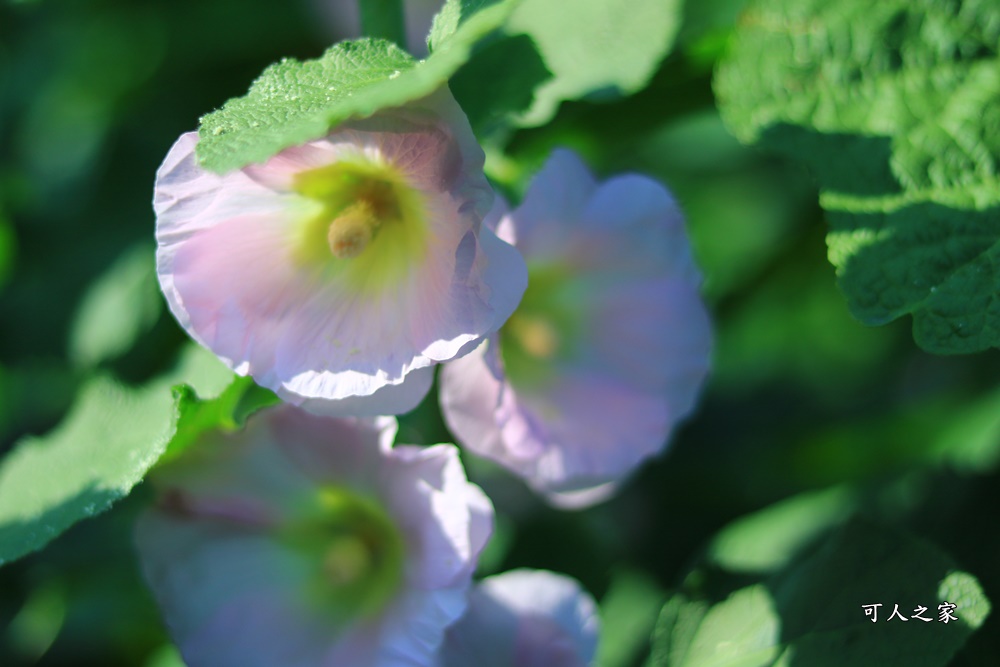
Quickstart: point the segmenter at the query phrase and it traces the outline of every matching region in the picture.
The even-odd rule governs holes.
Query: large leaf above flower
[[[717,72],[715,87],[725,120],[739,139],[785,153],[809,164],[821,183],[820,201],[830,220],[829,256],[854,316],[866,324],[880,325],[907,314],[913,315],[914,338],[923,349],[939,353],[970,353],[1000,346],[1000,181],[997,157],[1000,153],[1000,6],[990,0],[972,0],[960,4],[918,0],[820,2],[816,0],[779,0],[749,4],[729,53]]]
[[[500,26],[516,3],[512,0],[491,4],[475,3],[477,11],[466,12],[447,25],[442,21],[435,23],[436,49],[428,58],[418,61],[390,41],[368,38],[338,43],[317,59],[304,61],[285,59],[268,67],[252,85],[247,95],[229,100],[222,108],[203,117],[199,131],[198,155],[203,168],[220,173],[265,160],[284,149],[325,135],[332,126],[348,118],[368,116],[382,108],[393,107],[427,96],[442,86],[468,59],[473,47],[480,39]]]

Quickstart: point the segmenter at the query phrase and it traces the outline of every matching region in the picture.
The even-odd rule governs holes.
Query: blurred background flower
[[[473,570],[492,529],[492,505],[477,487],[468,483],[453,445],[422,448],[392,444],[397,429],[394,419],[335,419],[316,417],[289,405],[261,411],[236,437],[211,436],[157,471],[151,479],[160,492],[159,504],[139,517],[136,539],[143,570],[182,655],[191,667],[349,664],[376,667],[433,665],[446,628],[463,613]]]
[[[509,320],[474,353],[445,365],[441,375],[441,402],[444,419],[464,447],[509,467],[558,506],[580,507],[606,499],[639,463],[663,450],[674,427],[692,410],[708,371],[712,334],[705,305],[700,296],[701,275],[693,260],[682,213],[664,187],[645,177],[629,173],[598,184],[576,154],[558,148],[532,180],[520,206],[508,212],[493,211],[498,234],[522,252],[529,267],[529,289]]]
[[[460,620],[449,629],[442,651],[441,667],[461,667],[476,664],[486,667],[586,667],[592,664],[598,640],[599,624],[594,601],[572,578],[546,571],[521,569],[491,576],[478,583],[470,595],[469,607]]]

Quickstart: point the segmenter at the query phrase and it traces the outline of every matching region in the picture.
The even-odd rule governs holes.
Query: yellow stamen
[[[358,256],[367,248],[381,223],[380,219],[376,216],[372,206],[367,200],[360,200],[342,210],[338,216],[329,224],[327,238],[330,250],[334,257],[341,259],[350,259]]]
[[[372,556],[368,546],[359,537],[347,535],[335,540],[332,545],[328,548],[324,558],[323,568],[325,575],[330,583],[338,587],[348,586],[359,582],[369,573],[372,567]]]
[[[508,321],[506,326],[520,344],[524,351],[537,359],[550,359],[558,352],[561,343],[559,334],[552,322],[544,317],[515,313]]]

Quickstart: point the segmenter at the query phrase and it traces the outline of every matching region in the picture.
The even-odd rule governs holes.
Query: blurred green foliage
[[[995,0],[954,2],[895,0],[873,4],[864,0],[770,0],[751,3],[728,53],[719,68],[715,86],[723,115],[737,136],[788,154],[809,164],[822,184],[821,204],[830,213],[829,255],[854,315],[873,326],[912,314],[915,340],[925,349],[939,353],[969,353],[1000,347],[1000,197],[997,160],[1000,153],[1000,14]]]
[[[924,664],[993,666],[1000,657],[1000,619],[985,615],[984,599],[1000,600],[1000,533],[994,530],[1000,448],[1000,352],[938,358],[917,348],[902,322],[868,329],[851,317],[825,253],[828,182],[783,156],[743,146],[725,130],[713,94],[711,73],[737,31],[742,0],[692,0],[660,26],[659,52],[620,66],[623,83],[613,96],[580,87],[549,101],[551,121],[520,128],[515,118],[533,106],[525,91],[563,76],[543,45],[505,28],[460,58],[452,85],[488,150],[488,173],[513,203],[554,146],[576,148],[600,176],[639,170],[668,184],[686,214],[717,330],[714,370],[699,410],[677,434],[667,454],[643,467],[612,501],[583,512],[565,513],[547,507],[511,476],[487,462],[466,457],[469,475],[486,489],[498,511],[498,531],[481,569],[485,574],[517,567],[547,568],[575,576],[601,601],[607,635],[598,657],[601,667],[655,664],[706,664],[722,641],[753,636],[767,660],[808,635],[827,610],[846,625],[867,623],[860,605],[937,599],[941,580],[966,588],[957,615],[969,623],[901,637],[862,625],[852,632],[874,652],[923,646]],[[154,171],[179,133],[196,129],[198,118],[244,92],[266,66],[283,58],[316,59],[330,44],[338,28],[321,21],[320,0],[278,3],[261,0],[37,0],[0,6],[0,452],[28,435],[47,437],[96,375],[115,378],[117,392],[143,396],[156,386],[157,425],[171,420],[173,368],[186,339],[167,312],[148,299],[148,250],[154,222],[150,204]],[[130,529],[148,494],[142,485],[112,511],[74,526],[42,551],[0,568],[0,666],[179,666],[133,560]],[[171,447],[183,448],[215,423],[234,428],[251,409],[274,398],[237,383],[214,402],[200,403],[185,389],[175,399],[186,406]],[[425,444],[449,440],[433,392],[417,410],[401,418],[400,440]],[[865,577],[851,577],[824,562],[842,552],[865,561]],[[645,639],[666,599],[653,655]],[[816,154],[819,161],[857,154],[853,149]],[[97,467],[102,454],[84,449],[77,454]],[[439,26],[439,45],[462,23]],[[83,448],[114,446],[108,442],[62,443]],[[25,490],[0,480],[0,495]],[[142,419],[108,410],[106,420]],[[628,33],[637,50],[650,46]],[[888,653],[881,664],[904,664]],[[959,649],[971,628],[983,626]],[[946,571],[969,573],[952,581]]]

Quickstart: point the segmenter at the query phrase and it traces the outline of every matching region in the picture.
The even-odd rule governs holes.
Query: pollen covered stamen
[[[338,587],[343,587],[355,584],[361,581],[368,575],[375,564],[369,546],[362,540],[355,536],[348,535],[335,540],[327,550],[324,558],[323,567],[324,573],[330,583]]]
[[[538,359],[550,359],[558,352],[561,345],[560,336],[554,324],[546,318],[518,313],[516,313],[510,317],[506,326],[526,353]]]
[[[358,256],[368,247],[381,223],[371,203],[366,200],[362,199],[346,207],[331,222],[328,229],[327,238],[330,250],[334,257],[341,259],[350,259]]]

